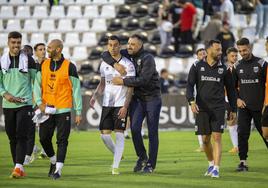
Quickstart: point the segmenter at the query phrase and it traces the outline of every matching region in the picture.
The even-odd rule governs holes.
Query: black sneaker
[[[240,163],[237,168],[236,171],[239,172],[244,172],[248,171],[248,167],[246,164],[245,166],[243,162],[240,162]]]
[[[133,170],[134,172],[138,172],[142,170],[145,166],[147,162],[148,158],[146,157],[144,158],[139,158],[136,163],[136,165]]]
[[[52,164],[51,162],[50,167],[50,169],[48,175],[48,177],[52,177],[53,176],[56,169],[56,164]]]
[[[152,168],[151,164],[147,163],[143,170],[143,173],[148,173],[146,174],[153,173],[154,169]]]
[[[57,172],[53,174],[52,179],[56,180],[60,178],[62,176]]]
[[[128,134],[127,136],[126,134],[125,139],[130,139],[131,138]]]
[[[148,135],[147,136],[146,134],[142,136],[143,138],[144,139],[148,139],[149,138]]]

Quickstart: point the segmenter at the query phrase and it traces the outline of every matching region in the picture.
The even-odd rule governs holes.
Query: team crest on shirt
[[[256,74],[259,70],[259,67],[253,67],[253,70]]]
[[[109,67],[107,65],[105,68],[105,71],[108,71],[109,69]]]
[[[201,66],[200,71],[204,72],[206,70],[204,69],[206,68],[202,67]]]
[[[223,74],[224,69],[223,68],[219,68],[218,71],[219,74]]]
[[[240,69],[239,72],[241,74],[245,73],[244,72],[243,69]]]
[[[141,64],[141,59],[138,59],[137,64],[139,67]]]

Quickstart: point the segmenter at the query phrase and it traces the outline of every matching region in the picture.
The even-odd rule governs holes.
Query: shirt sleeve
[[[195,100],[194,90],[195,86],[197,83],[197,73],[196,66],[194,63],[190,69],[188,76],[186,91],[186,97],[188,102],[190,103],[190,102]]]
[[[69,77],[72,83],[72,93],[74,109],[76,111],[76,115],[81,115],[82,109],[82,102],[81,89],[80,82],[76,68],[74,64],[70,63],[69,68]]]

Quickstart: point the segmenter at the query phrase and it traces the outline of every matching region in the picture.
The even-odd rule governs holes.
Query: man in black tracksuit
[[[156,70],[154,58],[152,55],[144,51],[142,38],[138,35],[134,35],[129,38],[128,44],[127,51],[122,52],[124,56],[130,58],[133,62],[135,66],[136,70],[136,77],[132,78],[126,78],[116,77],[112,79],[113,84],[118,85],[123,85],[131,87],[134,87],[134,95],[130,104],[129,108],[132,137],[136,153],[139,158],[135,167],[134,168],[134,172],[137,172],[143,170],[144,173],[152,173],[156,166],[157,157],[159,140],[158,137],[158,129],[160,112],[162,104],[161,100],[160,87],[160,83],[159,76]],[[146,116],[149,136],[149,158],[148,160],[146,149],[145,149],[141,133],[142,122]],[[103,58],[105,62],[111,65],[120,72],[118,65],[107,53],[105,58],[103,54]]]
[[[235,67],[235,71],[233,71],[238,95],[237,103],[238,111],[238,142],[240,162],[238,166],[237,171],[248,171],[248,167],[246,163],[248,150],[248,140],[250,135],[251,125],[251,121],[253,117],[255,127],[262,136],[261,123],[262,109],[264,101],[265,86],[266,72],[267,63],[262,59],[254,56],[251,52],[249,40],[246,38],[241,38],[237,43],[238,50],[242,58]],[[268,148],[268,143],[264,140],[264,141]]]
[[[231,118],[232,120],[236,115],[236,96],[233,79],[231,73],[224,64],[220,62],[222,51],[220,40],[211,40],[207,48],[207,57],[205,60],[201,60],[193,64],[191,68],[188,76],[187,91],[186,96],[191,108],[192,112],[196,114],[196,134],[202,135],[204,151],[205,151],[209,164],[209,166],[204,176],[210,176],[214,178],[219,178],[219,168],[221,156],[221,135],[224,129],[225,103],[225,97],[224,86],[226,89],[228,98],[232,109]],[[212,137],[215,142],[212,149],[211,138]],[[194,94],[194,90],[196,87],[196,97]]]

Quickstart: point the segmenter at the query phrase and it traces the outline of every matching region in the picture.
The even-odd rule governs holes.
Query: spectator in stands
[[[222,2],[220,9],[221,14],[222,18],[222,21],[226,21],[231,24],[232,27],[234,23],[233,24],[234,18],[234,6],[231,0],[221,0],[221,4]]]
[[[169,12],[170,4],[169,0],[162,0],[161,4],[159,4],[158,13],[158,17],[159,21],[162,21],[162,18],[167,16],[168,17]]]
[[[192,3],[188,2],[185,0],[180,0],[179,2],[182,8],[183,8],[180,19],[179,23],[181,34],[181,43],[184,44],[189,44],[193,45],[194,44],[193,37],[193,31],[195,30],[196,22],[196,14],[197,12],[195,7]]]
[[[268,21],[268,0],[255,0],[256,11],[257,15],[257,19],[256,30],[255,37],[256,39],[260,38],[264,38],[264,36]]]
[[[208,42],[208,41],[216,39],[217,34],[220,32],[222,26],[221,15],[217,13],[216,14],[212,16],[212,18],[202,33],[203,34],[202,36],[203,42],[204,40],[205,46]]]
[[[14,168],[11,175],[11,178],[20,178],[26,175],[24,171],[23,164],[25,157],[27,145],[27,137],[29,128],[32,124],[32,82],[34,81],[36,73],[36,65],[32,57],[26,54],[21,50],[21,46],[22,36],[20,32],[13,31],[8,34],[8,45],[9,49],[8,52],[4,53],[1,58],[0,85],[0,93],[3,98],[2,104],[5,124],[5,129],[9,139],[10,148],[14,165]]]
[[[226,59],[226,52],[229,47],[233,47],[235,43],[235,38],[231,30],[230,29],[229,23],[226,21],[224,21],[223,24],[222,31],[217,35],[216,40],[217,38],[220,42],[221,40],[222,48],[222,61],[223,63]]]
[[[168,89],[170,85],[168,78],[169,73],[168,73],[167,69],[162,69],[160,73],[160,82],[161,92],[162,94],[166,94],[169,93]]]
[[[54,5],[59,5],[60,0],[49,0],[50,7],[52,7]]]
[[[172,23],[168,20],[168,16],[163,16],[162,18],[162,22],[161,22],[159,27],[158,28],[160,36],[161,44],[160,49],[160,53],[162,53],[162,51],[168,47],[171,43],[172,31],[173,27]]]
[[[171,3],[169,11],[169,19],[172,23],[174,25],[172,33],[174,40],[174,44],[175,52],[178,52],[180,40],[180,29],[178,24],[175,24],[180,20],[180,16],[182,11],[182,8],[179,3],[179,0],[176,0]]]
[[[201,0],[192,0],[192,2],[196,8],[197,13],[196,14],[196,25],[193,35],[193,39],[197,39],[197,38],[199,34],[199,32],[203,23],[204,12],[203,5],[203,1]]]

